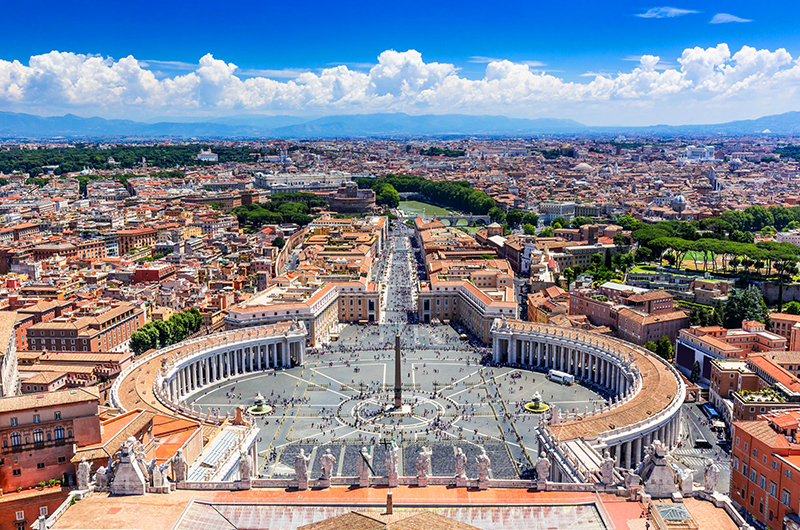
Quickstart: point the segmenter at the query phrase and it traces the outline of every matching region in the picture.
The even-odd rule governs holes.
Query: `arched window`
[[[54,438],[58,440],[59,439],[63,439],[64,437],[64,430],[63,426],[56,426],[54,430]]]
[[[16,446],[21,445],[21,437],[19,433],[15,432],[11,434],[11,444],[12,446]]]
[[[44,438],[43,431],[40,429],[36,429],[33,433],[33,439],[34,443],[40,442],[44,442]]]

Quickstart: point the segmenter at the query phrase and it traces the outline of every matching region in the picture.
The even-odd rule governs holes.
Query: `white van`
[[[569,386],[574,384],[575,380],[573,375],[569,374],[556,370],[549,370],[547,376],[549,380],[565,385]]]

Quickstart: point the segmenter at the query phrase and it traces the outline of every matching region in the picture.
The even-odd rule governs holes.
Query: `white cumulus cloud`
[[[629,70],[617,73],[587,72],[573,82],[535,68],[540,63],[487,58],[483,75],[476,79],[463,76],[455,64],[425,61],[420,52],[385,50],[369,68],[337,65],[319,70],[242,70],[235,64],[207,54],[190,68],[182,62],[171,77],[156,75],[167,61],[142,61],[130,56],[121,59],[56,51],[31,57],[27,62],[0,60],[0,109],[38,113],[71,112],[138,119],[144,117],[222,115],[235,112],[322,114],[366,112],[458,112],[520,116],[552,115],[579,118],[585,116],[633,122],[645,115],[657,120],[678,120],[682,111],[692,120],[730,117],[733,111],[738,116],[799,109],[800,61],[784,49],[770,50],[745,46],[734,52],[723,42],[716,46],[687,48],[675,59],[642,54]]]

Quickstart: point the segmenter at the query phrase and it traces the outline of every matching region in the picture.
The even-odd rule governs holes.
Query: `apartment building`
[[[16,349],[17,337],[14,331],[18,315],[14,312],[2,311],[0,314],[0,396],[12,396],[18,393],[19,376],[18,371],[17,348]]]
[[[155,245],[157,238],[157,230],[150,228],[142,228],[140,229],[130,229],[118,230],[116,234],[119,241],[119,254],[123,256],[129,253],[132,249],[140,247],[149,247]]]
[[[700,381],[708,384],[711,373],[711,361],[715,359],[746,359],[752,353],[760,353],[786,350],[787,342],[785,337],[766,331],[763,323],[752,321],[744,321],[742,329],[727,329],[719,326],[693,327],[681,330],[676,343],[676,367],[687,375],[691,374],[695,362],[699,363],[701,369],[700,376]]]
[[[760,527],[794,529],[800,525],[800,441],[797,436],[800,425],[800,410],[780,410],[760,415],[755,419],[735,422],[732,427],[732,450],[731,497],[735,504],[745,510],[749,518]]]
[[[130,302],[117,302],[103,307],[96,308],[91,315],[62,317],[30,326],[27,330],[28,343],[31,350],[98,352],[107,352],[125,349],[131,334],[146,323],[146,311],[138,305]]]
[[[744,383],[756,387],[752,390],[743,389],[732,394],[732,419],[736,421],[755,419],[758,415],[775,410],[790,408],[800,408],[800,380],[765,355],[750,355],[746,361],[746,367],[752,375],[743,374],[742,379],[753,378],[757,381]]]
[[[672,342],[677,338],[679,330],[688,326],[688,314],[684,311],[674,309],[674,300],[672,295],[663,291],[654,291],[609,281],[601,285],[596,289],[580,284],[575,285],[569,294],[569,315],[584,315],[592,325],[609,327],[618,337],[642,345],[650,341],[656,341],[666,335]]]
[[[422,233],[422,251],[426,258],[428,281],[421,282],[417,304],[417,315],[420,322],[426,323],[434,320],[445,321],[458,321],[484,342],[489,342],[491,324],[495,318],[517,318],[519,312],[513,284],[513,272],[508,261],[501,259],[486,259],[476,256],[472,258],[466,256],[457,261],[448,258],[449,254],[459,251],[461,247],[455,246],[445,250],[429,250],[427,244],[439,249],[443,235],[438,229],[432,229],[440,233],[426,238],[426,231]],[[472,244],[468,244],[466,250],[472,250]]]
[[[788,349],[791,351],[800,351],[800,315],[796,315],[774,312],[770,314],[770,319],[772,323],[773,332],[786,338],[788,342]]]
[[[96,388],[77,388],[53,392],[0,398],[0,439],[3,464],[0,468],[0,487],[5,491],[13,491],[19,487],[26,488],[51,479],[64,479],[74,481],[75,468],[71,461],[76,445],[87,445],[100,442],[101,433],[98,411],[100,396]]]

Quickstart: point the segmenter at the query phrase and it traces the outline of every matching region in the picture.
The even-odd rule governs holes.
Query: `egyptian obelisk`
[[[401,363],[400,340],[400,335],[398,330],[395,337],[395,372],[394,395],[394,408],[398,411],[402,409],[402,405],[401,370],[402,370]]]

